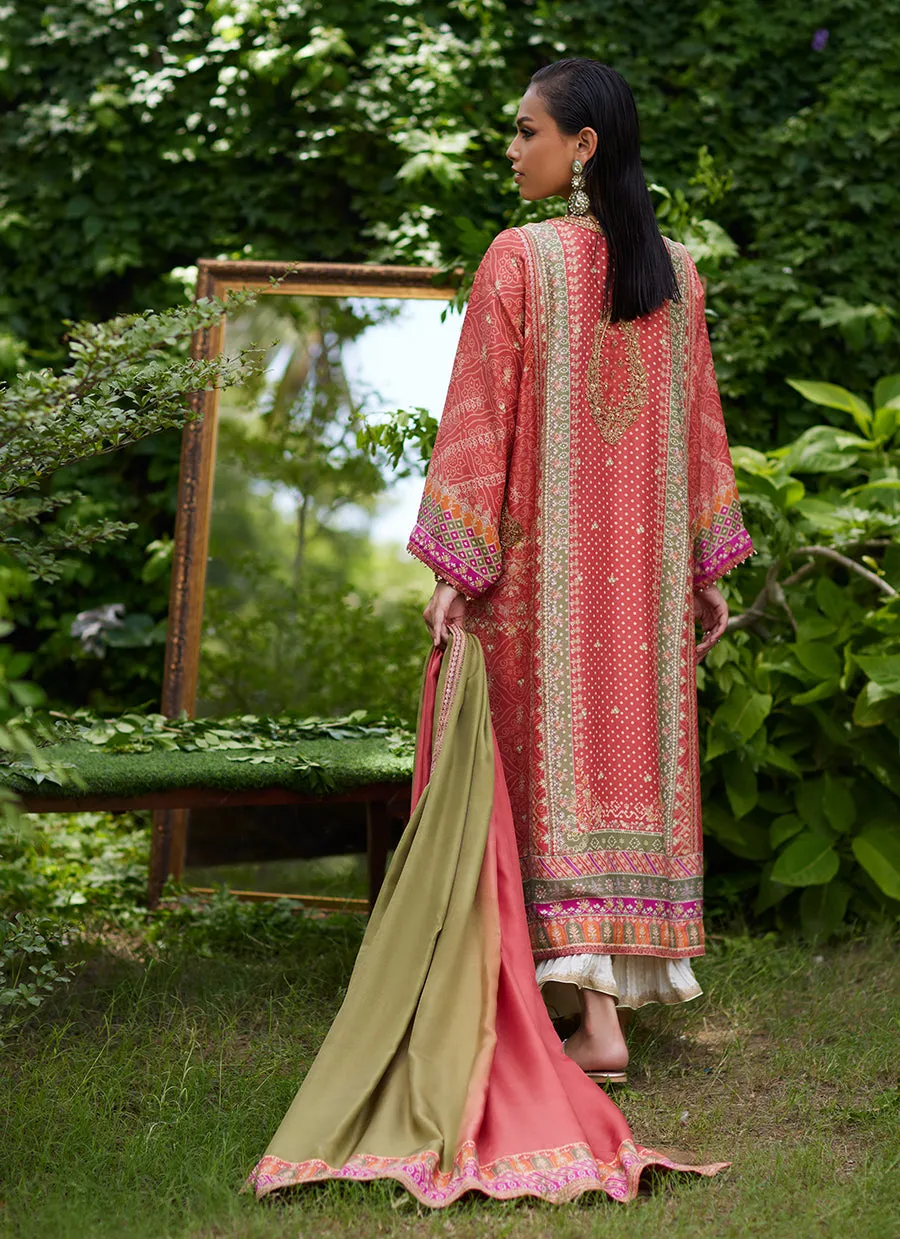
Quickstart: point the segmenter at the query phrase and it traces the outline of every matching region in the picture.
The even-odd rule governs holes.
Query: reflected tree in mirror
[[[251,311],[228,320],[225,347],[230,352],[252,339],[266,347],[265,365],[251,384],[221,392],[198,701],[199,714],[298,712],[330,713],[362,708],[414,719],[424,645],[420,572],[369,538],[366,519],[348,528],[347,512],[372,515],[378,498],[393,482],[396,462],[365,439],[365,413],[380,407],[378,394],[364,379],[348,373],[347,352],[364,332],[394,320],[402,308],[397,302],[357,298],[299,296],[262,299]]]

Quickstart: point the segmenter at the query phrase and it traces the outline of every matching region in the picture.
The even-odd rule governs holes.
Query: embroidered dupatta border
[[[419,1202],[432,1207],[447,1207],[471,1190],[499,1200],[533,1196],[553,1204],[566,1203],[591,1190],[602,1190],[613,1199],[624,1203],[636,1197],[642,1171],[653,1166],[711,1176],[730,1165],[727,1161],[698,1166],[675,1162],[660,1152],[625,1140],[621,1143],[613,1163],[598,1162],[587,1145],[577,1144],[499,1159],[491,1164],[480,1164],[474,1142],[466,1141],[458,1151],[452,1171],[440,1171],[438,1152],[429,1150],[402,1159],[360,1154],[339,1168],[316,1159],[297,1165],[267,1154],[258,1163],[244,1190],[252,1187],[258,1197],[282,1188],[329,1179],[351,1179],[363,1182],[387,1177],[399,1181]]]

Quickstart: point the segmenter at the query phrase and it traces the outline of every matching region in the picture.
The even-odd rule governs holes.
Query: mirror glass
[[[439,418],[446,394],[462,320],[443,300],[293,295],[261,296],[254,305],[227,318],[224,347],[227,354],[253,342],[266,349],[265,374],[251,386],[221,392],[199,670],[197,716],[216,717],[234,713],[332,715],[359,709],[389,711],[414,722],[427,641],[421,610],[433,587],[431,574],[404,551],[424,483],[421,469],[411,460],[394,469],[386,459],[374,458],[356,442],[360,418],[378,422],[390,411],[422,409]]]

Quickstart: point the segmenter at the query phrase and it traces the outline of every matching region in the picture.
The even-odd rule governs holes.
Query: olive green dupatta
[[[712,1174],[727,1162],[701,1167],[683,1165],[635,1144],[619,1108],[563,1053],[535,982],[512,819],[490,717],[482,651],[477,639],[454,626],[446,652],[433,650],[425,669],[420,707],[412,813],[371,916],[343,1004],[292,1105],[248,1181],[257,1194],[323,1179],[396,1178],[425,1205],[444,1206],[471,1189],[496,1197],[532,1195],[558,1203],[597,1188],[620,1200],[634,1197],[642,1169],[651,1164]]]

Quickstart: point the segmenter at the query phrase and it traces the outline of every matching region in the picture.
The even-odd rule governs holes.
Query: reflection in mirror
[[[439,301],[366,297],[283,295],[264,298],[226,321],[224,347],[229,354],[254,341],[267,349],[265,372],[252,387],[226,390],[220,394],[207,571],[200,646],[197,715],[203,717],[240,713],[342,714],[357,709],[388,711],[414,722],[427,636],[421,613],[433,584],[430,573],[404,552],[422,489],[421,466],[408,460],[395,470],[386,460],[372,457],[356,438],[362,420],[377,421],[390,410],[419,408],[440,417],[462,320]]]

